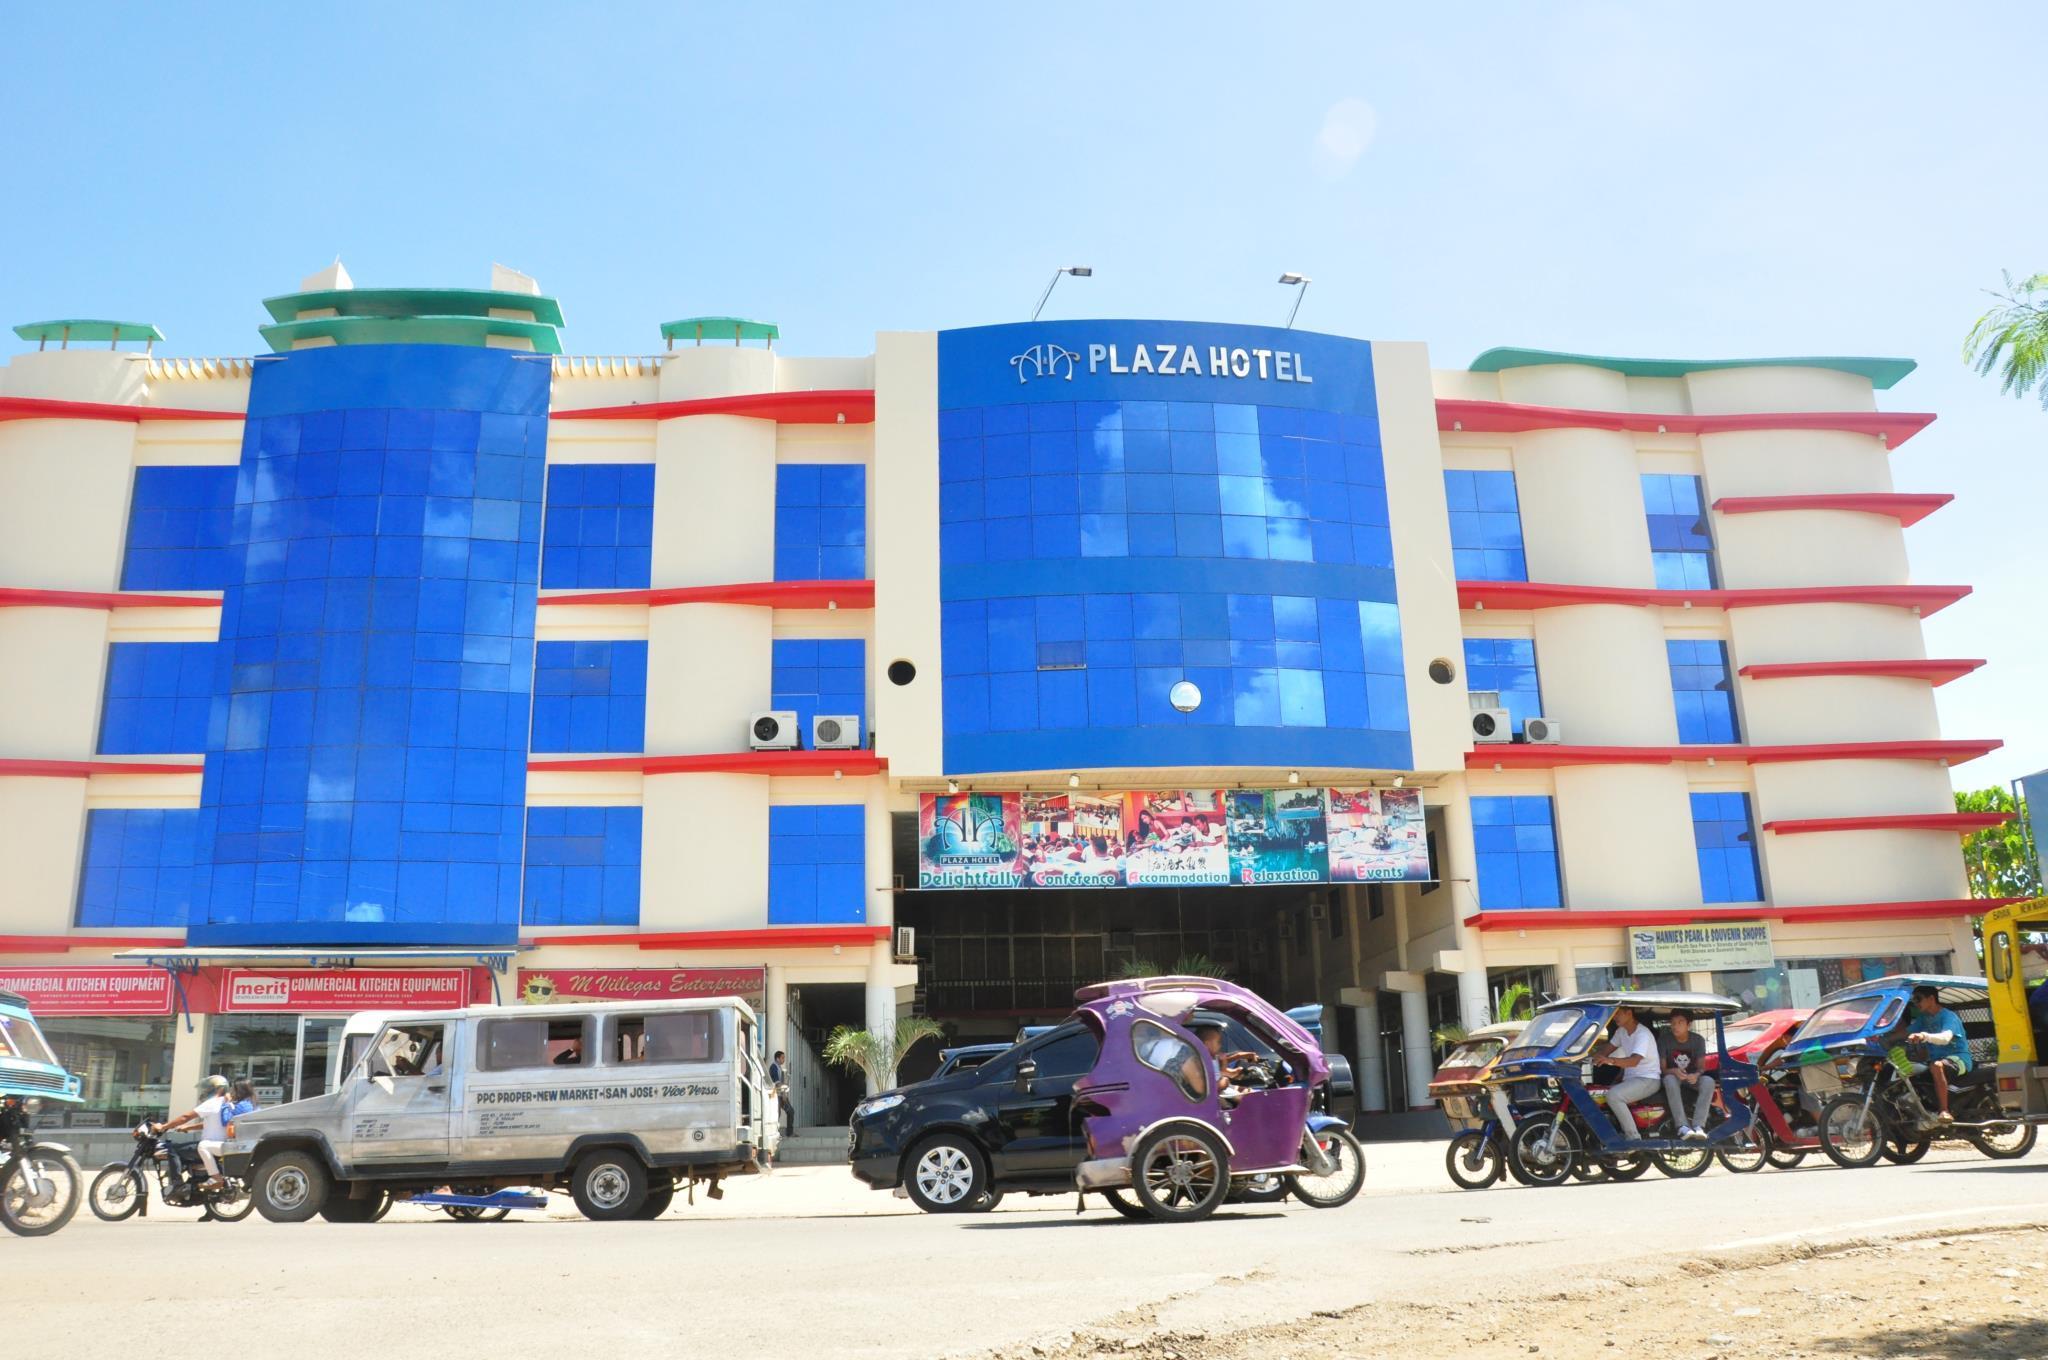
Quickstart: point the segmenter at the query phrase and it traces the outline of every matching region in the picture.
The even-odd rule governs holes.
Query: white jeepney
[[[445,1187],[482,1195],[501,1187],[538,1185],[567,1190],[586,1217],[611,1220],[658,1216],[682,1186],[754,1172],[777,1138],[757,1046],[758,1023],[752,1008],[736,997],[671,1001],[494,1006],[383,1016],[361,1057],[328,1094],[257,1110],[236,1120],[223,1157],[231,1171],[250,1177],[258,1209],[272,1221],[367,1221],[380,1215],[393,1196]]]

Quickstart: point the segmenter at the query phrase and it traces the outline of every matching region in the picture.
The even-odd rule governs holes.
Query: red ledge
[[[203,773],[203,763],[131,762],[96,760],[76,761],[15,758],[0,758],[0,777],[87,778],[95,774],[125,774],[178,775]]]
[[[141,936],[115,935],[95,936],[73,935],[0,935],[0,953],[59,953],[79,949],[145,948],[157,947],[180,948],[185,944],[184,936]]]
[[[1439,399],[1436,404],[1440,431],[1519,432],[1548,429],[1579,428],[1642,433],[1704,434],[1769,430],[1831,430],[1882,436],[1890,448],[1896,448],[1936,419],[1933,414],[1889,412],[1781,412],[1699,415],[1601,411],[1466,399]]]
[[[179,595],[125,592],[92,592],[0,587],[0,608],[23,607],[65,608],[95,610],[150,607],[197,608],[216,608],[223,603],[220,595]]]
[[[538,602],[542,607],[572,605],[642,605],[652,607],[682,604],[728,604],[790,609],[873,609],[875,588],[873,580],[802,580],[541,595]]]
[[[891,932],[888,926],[851,926],[801,927],[771,927],[763,929],[685,932],[626,932],[609,934],[533,936],[522,938],[522,948],[569,947],[634,946],[643,950],[700,949],[791,948],[838,946],[865,947],[890,938]]]
[[[1966,898],[1954,899],[1796,907],[1759,906],[1690,908],[1632,911],[1551,909],[1482,911],[1466,918],[1464,923],[1483,932],[1513,930],[1546,930],[1609,926],[1615,927],[1743,921],[1763,919],[1791,924],[1873,920],[1972,917],[2024,898]]]
[[[1762,823],[1763,829],[1781,835],[1867,830],[1919,830],[1967,833],[2004,825],[2017,815],[2010,812],[1978,813],[1948,812],[1944,813],[1875,815],[1826,818],[1769,820]]]
[[[721,773],[795,776],[876,774],[887,770],[886,761],[871,751],[770,750],[702,755],[629,755],[529,761],[528,771],[599,772],[623,772],[650,775],[685,773]]]
[[[1969,586],[1823,586],[1701,590],[1697,591],[1524,582],[1460,580],[1457,584],[1460,608],[1539,609],[1591,604],[1621,604],[1651,607],[1745,608],[1828,603],[1884,605],[1918,609],[1924,618],[1972,593]]]
[[[821,390],[741,394],[709,398],[551,411],[551,420],[660,420],[687,416],[726,415],[763,419],[786,424],[869,424],[874,421],[875,397],[873,389],[831,389]]]
[[[1738,669],[1738,675],[1755,680],[1815,677],[1877,677],[1926,680],[1938,687],[1972,672],[1986,664],[1983,659],[1908,659],[1887,661],[1876,660],[1769,663],[1746,665]]]
[[[1954,495],[1945,493],[1829,493],[1817,494],[1739,497],[1723,497],[1713,502],[1713,508],[1724,514],[1738,514],[1806,510],[1830,510],[1875,514],[1895,519],[1903,527],[1913,525],[1954,500]]]
[[[245,412],[231,410],[215,411],[180,408],[135,406],[122,404],[86,402],[0,395],[0,421],[32,419],[67,419],[123,422],[174,421],[245,420]]]
[[[1832,760],[1936,760],[1952,764],[1974,759],[2002,746],[2002,740],[1986,739],[1838,743],[1766,746],[1726,745],[1691,745],[1664,747],[1577,746],[1502,743],[1477,746],[1465,756],[1467,769],[1536,769],[1591,765],[1660,765],[1714,760],[1748,764],[1787,763]]]

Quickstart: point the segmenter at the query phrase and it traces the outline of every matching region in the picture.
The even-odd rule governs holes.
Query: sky
[[[2048,180],[2038,170],[2037,100],[2012,73],[2043,51],[2048,8],[2036,4],[1336,5],[705,6],[498,4],[7,6],[0,13],[10,199],[0,222],[0,322],[94,315],[155,322],[173,354],[235,355],[259,349],[260,302],[341,256],[359,285],[484,286],[493,260],[527,271],[564,304],[570,353],[652,353],[667,318],[730,313],[775,321],[791,354],[866,354],[878,329],[935,329],[1026,318],[1054,267],[1084,263],[1094,277],[1062,280],[1045,314],[1280,323],[1294,297],[1274,281],[1283,269],[1312,276],[1299,325],[1358,337],[1426,340],[1436,367],[1460,367],[1494,344],[1658,357],[1860,354],[1912,356],[1922,367],[1879,403],[1940,416],[1891,459],[1898,489],[1956,493],[1956,503],[1907,532],[1915,581],[1976,587],[1926,625],[1930,656],[1988,657],[1989,667],[1937,691],[1945,736],[2004,738],[2006,749],[1955,770],[1958,787],[1984,786],[2048,765],[2048,638],[2041,607],[2048,414],[1966,369],[1960,341],[2004,271],[2048,272]]]

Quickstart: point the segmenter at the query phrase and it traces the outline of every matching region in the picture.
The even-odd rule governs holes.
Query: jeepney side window
[[[482,1070],[497,1071],[559,1066],[586,1066],[590,1064],[589,1046],[586,1041],[587,1017],[535,1017],[487,1020],[481,1025],[478,1046]]]
[[[1991,947],[1991,976],[1994,981],[2001,983],[2009,981],[2012,975],[2012,932],[2001,929],[1992,936]]]
[[[429,1076],[441,1074],[445,1069],[444,1026],[440,1024],[388,1025],[377,1038],[374,1049],[378,1061],[371,1065],[372,1075],[381,1073],[396,1077]]]
[[[613,1021],[613,1039],[607,1050],[609,1060],[618,1063],[656,1063],[711,1062],[722,1058],[717,1012],[708,1011],[661,1012],[642,1016],[620,1016]]]
[[[1140,1019],[1131,1025],[1131,1037],[1135,1055],[1142,1064],[1169,1077],[1190,1101],[1199,1102],[1208,1093],[1208,1064],[1203,1055],[1184,1039],[1154,1022]]]

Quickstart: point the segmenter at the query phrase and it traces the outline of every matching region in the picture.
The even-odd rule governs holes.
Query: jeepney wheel
[[[1504,1175],[1503,1154],[1500,1142],[1480,1129],[1468,1129],[1452,1138],[1446,1154],[1446,1170],[1453,1182],[1463,1189],[1475,1190],[1488,1188]]]
[[[1882,1149],[1882,1157],[1893,1164],[1910,1165],[1922,1159],[1932,1147],[1932,1138],[1912,1140],[1894,1132],[1886,1141]]]
[[[1836,1164],[1847,1169],[1861,1169],[1872,1165],[1881,1157],[1886,1141],[1886,1131],[1881,1117],[1873,1110],[1866,1109],[1863,1097],[1857,1094],[1843,1094],[1829,1101],[1821,1112],[1818,1132],[1823,1151]]]
[[[570,1187],[573,1200],[583,1216],[594,1221],[621,1221],[633,1219],[644,1205],[648,1192],[647,1171],[632,1153],[624,1149],[611,1148],[592,1152],[576,1167]]]
[[[1984,1156],[1999,1160],[2010,1160],[2024,1157],[2034,1148],[2038,1133],[2038,1125],[2016,1122],[1995,1124],[1984,1130],[1974,1130],[1964,1135]]]
[[[660,1184],[649,1186],[646,1198],[639,1211],[633,1217],[638,1220],[647,1221],[659,1219],[672,1204],[675,1194],[675,1186],[671,1179]],[[498,1210],[502,1216],[510,1210]]]
[[[1163,1221],[1195,1221],[1209,1216],[1223,1203],[1229,1188],[1228,1154],[1219,1138],[1205,1128],[1185,1125],[1155,1129],[1139,1141],[1132,1154],[1132,1187],[1137,1200],[1153,1218]]]
[[[990,1186],[987,1164],[978,1147],[960,1134],[940,1134],[918,1145],[909,1158],[904,1182],[909,1198],[925,1213],[953,1213],[971,1211]]]
[[[1149,1221],[1152,1216],[1124,1190],[1117,1188],[1108,1188],[1098,1192],[1117,1213],[1127,1219]]]
[[[1608,1179],[1617,1182],[1631,1182],[1640,1178],[1648,1172],[1652,1164],[1651,1160],[1647,1155],[1638,1153],[1620,1155],[1608,1159],[1605,1163]]]
[[[257,1209],[266,1220],[279,1223],[298,1223],[307,1221],[319,1212],[329,1197],[330,1179],[324,1163],[314,1153],[288,1150],[265,1159],[255,1173],[253,1189]]]
[[[1517,1130],[1510,1146],[1510,1154],[1530,1185],[1555,1186],[1565,1184],[1571,1177],[1574,1166],[1581,1156],[1579,1137],[1571,1125],[1544,1118],[1523,1123]]]

